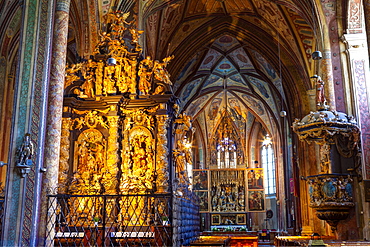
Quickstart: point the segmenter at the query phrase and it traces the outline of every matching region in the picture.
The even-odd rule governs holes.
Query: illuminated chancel
[[[0,1],[0,172],[3,193],[0,244],[32,246],[108,245],[123,246],[186,246],[199,241],[199,236],[210,242],[223,231],[235,237],[236,231],[243,240],[230,239],[232,246],[263,240],[280,243],[290,239],[274,238],[279,235],[302,235],[301,242],[313,234],[323,235],[323,241],[361,240],[370,238],[366,220],[369,216],[367,192],[370,173],[369,162],[369,107],[367,30],[369,10],[364,0],[334,1],[180,0],[125,0],[91,1],[57,0],[53,1]],[[13,221],[18,224],[13,232]],[[360,229],[354,233],[350,228]]]

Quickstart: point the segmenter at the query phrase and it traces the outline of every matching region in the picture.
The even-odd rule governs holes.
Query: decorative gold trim
[[[221,223],[221,215],[217,214],[212,214],[211,218],[212,216],[212,219],[211,224],[214,225],[220,225]]]

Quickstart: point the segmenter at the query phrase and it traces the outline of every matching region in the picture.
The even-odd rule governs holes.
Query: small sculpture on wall
[[[17,162],[16,167],[20,169],[21,175],[23,177],[25,177],[29,172],[32,165],[32,157],[34,153],[34,144],[30,137],[30,133],[26,133],[24,137],[22,144],[18,150],[17,151],[18,158]]]
[[[315,79],[316,89],[316,103],[319,110],[322,109],[328,109],[328,107],[325,95],[325,84],[321,77],[317,75],[315,75],[311,77],[311,78]]]
[[[192,147],[193,137],[195,129],[192,125],[192,121],[191,116],[186,115],[186,112],[178,115],[174,122],[176,126],[174,132],[176,136],[176,144],[173,150],[173,155],[175,166],[176,173],[178,178],[179,186],[182,188],[187,188],[190,184],[189,176],[192,175],[188,174],[187,167],[192,165],[193,161],[192,160]]]

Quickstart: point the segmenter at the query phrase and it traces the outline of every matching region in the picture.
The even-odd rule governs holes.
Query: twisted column
[[[57,194],[60,148],[63,105],[63,97],[65,74],[66,55],[67,47],[68,27],[70,0],[58,0],[56,4],[52,54],[51,63],[51,72],[49,85],[48,106],[47,125],[45,141],[45,147],[44,164],[47,170],[43,178],[42,197],[45,198],[47,194]],[[54,222],[55,212],[48,212],[48,205],[47,200],[44,200],[41,205],[40,222],[40,228],[39,233],[40,239],[47,237],[45,244],[47,246],[53,246],[53,234]],[[51,222],[47,227],[46,222]]]
[[[157,139],[156,150],[156,171],[157,177],[156,181],[157,185],[157,193],[163,193],[168,192],[168,186],[169,186],[168,182],[169,178],[168,165],[168,149],[167,130],[169,119],[167,115],[157,115],[158,125]]]
[[[60,150],[59,174],[59,180],[58,178],[59,186],[59,193],[63,194],[67,193],[67,183],[69,167],[69,163],[70,137],[70,128],[72,123],[71,118],[63,118],[62,123]]]
[[[112,184],[113,181],[114,183],[117,179],[118,167],[119,158],[118,153],[119,145],[118,140],[119,136],[118,129],[118,125],[119,117],[117,116],[108,116],[109,128],[109,135],[107,148],[107,169],[109,172],[109,176],[104,174],[105,178],[104,176],[105,182],[104,180],[105,192],[107,194],[114,194],[118,191],[116,191],[116,185],[118,184]]]

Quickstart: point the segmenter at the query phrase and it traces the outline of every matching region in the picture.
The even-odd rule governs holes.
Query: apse
[[[207,140],[213,140],[222,120],[225,116],[230,119],[230,125],[238,134],[239,140],[244,150],[248,142],[251,128],[257,123],[273,136],[277,136],[281,118],[279,114],[282,109],[285,98],[281,80],[279,76],[279,71],[273,68],[261,54],[251,48],[244,46],[235,38],[229,35],[223,35],[214,41],[201,62],[196,64],[196,54],[185,65],[174,83],[174,90],[179,100],[180,110],[184,111],[194,119],[194,123],[198,126],[197,131],[202,138],[202,143],[207,146]],[[244,165],[254,162],[251,158],[245,160]]]

